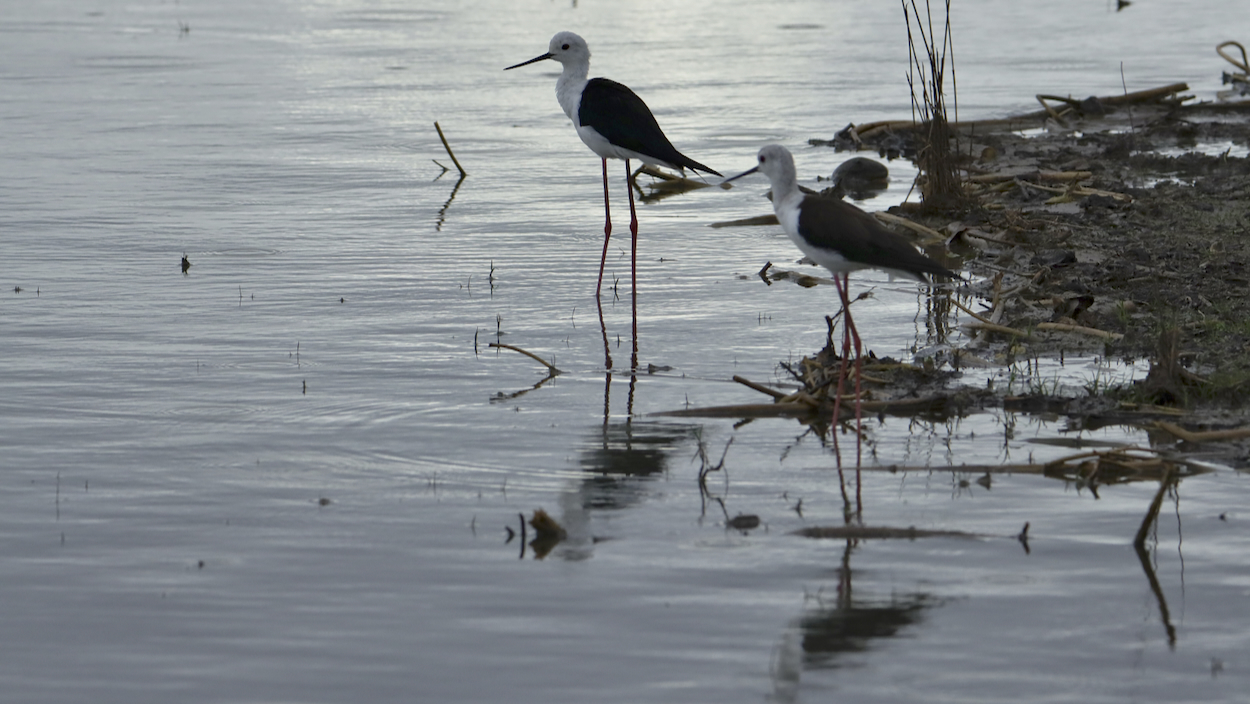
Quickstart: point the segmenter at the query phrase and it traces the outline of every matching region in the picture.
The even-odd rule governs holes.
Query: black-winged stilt
[[[845,373],[852,339],[856,358],[856,414],[858,425],[860,414],[859,399],[861,359],[861,342],[851,316],[849,294],[849,272],[861,269],[873,268],[925,282],[931,277],[952,279],[959,278],[955,273],[921,253],[905,238],[889,230],[870,214],[842,200],[803,193],[798,186],[795,164],[791,154],[783,145],[766,145],[758,152],[758,166],[725,181],[732,181],[759,171],[770,179],[774,212],[783,229],[800,250],[817,263],[832,272],[842,305],[844,334],[842,362],[834,404],[834,422],[837,422]]]
[[[629,87],[605,78],[588,79],[590,52],[584,39],[575,33],[565,31],[557,34],[550,40],[548,53],[504,69],[509,70],[548,59],[558,61],[564,67],[556,85],[557,99],[563,110],[572,121],[580,138],[602,160],[605,210],[605,239],[596,292],[599,296],[611,229],[608,189],[607,158],[625,159],[631,218],[631,287],[633,291],[635,338],[636,334],[636,267],[637,221],[629,159],[636,159],[646,164],[659,165],[678,170],[689,169],[721,176],[718,172],[680,153],[663,133],[647,105]]]

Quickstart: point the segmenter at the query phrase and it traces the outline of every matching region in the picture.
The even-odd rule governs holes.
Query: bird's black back
[[[804,198],[800,206],[799,234],[815,246],[838,251],[844,257],[872,268],[897,270],[911,275],[923,281],[929,276],[951,279],[959,278],[957,274],[920,252],[904,237],[888,229],[869,213],[841,200],[809,195]]]
[[[720,176],[720,173],[678,152],[661,130],[655,118],[644,102],[628,87],[606,78],[594,78],[588,82],[583,92],[578,112],[580,124],[594,129],[612,144],[653,158],[668,165],[700,171]]]

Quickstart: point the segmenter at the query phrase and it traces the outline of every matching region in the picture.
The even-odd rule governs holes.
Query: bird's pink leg
[[[632,240],[631,245],[631,281],[632,303],[632,329],[636,347],[638,337],[637,326],[637,295],[636,272],[636,256],[638,229],[638,224],[633,193],[633,179],[629,159],[625,159],[625,166],[627,177],[627,190],[629,194],[630,216],[631,214],[630,228]]]
[[[608,182],[607,159],[602,157],[602,165],[604,192],[605,216],[605,226],[604,230],[605,238],[596,290],[596,297],[599,298],[600,294],[607,253],[610,239],[611,229]]]
[[[834,281],[841,301],[843,314],[843,342],[835,395],[833,413],[831,423],[831,430],[834,440],[835,451],[839,468],[841,464],[841,459],[837,433],[840,420],[840,409],[845,377],[847,371],[850,346],[850,341],[847,323],[849,312],[849,304],[842,282],[846,275],[834,273]]]
[[[843,274],[843,284],[846,290],[841,294],[844,304],[845,328],[854,344],[856,382],[855,383],[855,403],[857,442],[857,467],[859,467],[862,459],[861,447],[862,427],[861,383],[862,369],[862,348],[861,341],[850,312],[849,293],[849,274]]]

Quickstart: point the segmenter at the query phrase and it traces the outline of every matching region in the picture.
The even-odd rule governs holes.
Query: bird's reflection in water
[[[852,600],[834,605],[822,604],[799,618],[804,666],[810,668],[837,667],[837,656],[845,653],[862,652],[870,648],[874,639],[893,637],[905,627],[920,622],[924,610],[934,604],[934,600],[923,594],[896,595],[880,600]]]
[[[591,446],[582,452],[580,463],[584,470],[604,474],[631,475],[647,475],[664,471],[667,467],[667,455],[677,446],[695,437],[697,426],[623,420],[610,423],[595,430],[592,436]]]
[[[678,448],[693,441],[700,426],[630,421],[626,420],[607,423],[594,429],[580,455],[579,462],[584,475],[569,485],[559,496],[559,521],[567,531],[567,536],[551,554],[566,560],[583,560],[592,557],[594,545],[613,536],[596,533],[591,519],[598,512],[625,510],[640,504],[648,494],[648,486],[667,471],[669,456]]]
[[[594,427],[578,460],[585,475],[560,495],[560,522],[568,534],[554,554],[566,560],[588,559],[593,553],[593,544],[611,536],[593,535],[590,516],[596,511],[626,509],[641,502],[646,494],[646,478],[664,473],[668,466],[668,456],[674,449],[696,437],[700,426],[634,421],[633,402],[637,386],[637,336],[633,338],[626,412],[622,420],[612,420],[611,392],[613,383],[613,363],[610,343],[600,302],[598,312],[604,351],[604,391],[602,423]]]
[[[893,593],[887,597],[854,597],[850,556],[859,544],[857,540],[848,540],[843,554],[836,594],[817,593],[808,597],[804,612],[783,634],[774,652],[770,670],[774,687],[772,700],[786,702],[798,701],[802,671],[829,669],[853,663],[843,661],[848,654],[864,652],[872,648],[874,640],[895,637],[907,627],[921,622],[926,609],[939,605],[941,600],[922,592],[907,594]]]

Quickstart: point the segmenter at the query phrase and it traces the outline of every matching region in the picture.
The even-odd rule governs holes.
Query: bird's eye
[[[570,45],[566,43],[567,44],[563,44],[561,48],[566,51],[569,50],[570,46]]]
[[[766,157],[762,156],[760,156],[758,160],[759,160],[760,163],[765,163],[766,161]]]

